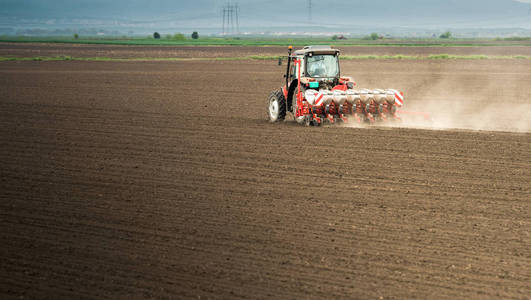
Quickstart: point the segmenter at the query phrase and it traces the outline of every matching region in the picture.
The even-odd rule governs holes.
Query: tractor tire
[[[283,121],[286,115],[286,100],[283,94],[280,90],[278,90],[271,93],[268,99],[268,116],[271,123]]]
[[[297,117],[295,117],[295,116],[297,109],[297,99],[298,87],[294,92],[292,96],[292,111],[294,120],[299,124],[304,124],[305,122],[305,116]]]

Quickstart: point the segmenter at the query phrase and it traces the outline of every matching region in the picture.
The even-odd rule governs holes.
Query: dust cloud
[[[531,90],[529,86],[529,72],[525,65],[514,61],[468,61],[462,62],[452,61],[444,62],[431,62],[417,65],[413,71],[402,74],[394,74],[382,83],[395,87],[400,87],[405,94],[404,106],[401,110],[408,112],[424,112],[430,115],[430,120],[424,120],[423,115],[407,114],[401,114],[402,121],[389,126],[443,130],[458,129],[484,131],[497,131],[527,133],[531,132]],[[371,85],[378,83],[381,79],[376,78],[367,83]],[[402,80],[397,80],[400,76],[404,76]]]
[[[463,99],[457,101],[454,98],[451,102],[442,100],[434,101],[419,101],[412,105],[404,109],[404,111],[423,112],[429,114],[429,119],[426,120],[423,115],[405,114],[401,114],[402,122],[392,124],[389,126],[394,126],[410,128],[418,128],[439,130],[452,129],[459,129],[489,131],[524,132],[531,132],[531,104],[515,104],[500,102],[481,105],[476,102],[472,104]]]
[[[441,130],[452,130],[497,131],[527,133],[531,132],[531,75],[528,60],[492,60],[429,60],[407,61],[394,60],[386,61],[357,61],[344,63],[344,74],[357,74],[357,88],[376,89],[386,89],[391,88],[404,92],[404,105],[400,110],[408,112],[423,112],[430,114],[430,120],[424,120],[423,115],[401,114],[402,122],[381,122],[376,126],[384,126]],[[470,55],[481,54],[486,48],[471,49],[466,47],[460,50],[462,54]],[[426,48],[422,50],[425,55],[437,54]],[[350,120],[350,126],[357,126],[355,121]]]
[[[426,129],[437,130],[449,130],[456,129],[482,131],[499,131],[508,132],[527,133],[531,132],[531,104],[523,103],[514,104],[500,101],[481,104],[477,102],[471,102],[464,99],[454,98],[451,100],[442,100],[416,101],[400,110],[397,115],[402,119],[399,121],[389,121],[373,124],[379,127],[392,127]],[[355,124],[351,121],[347,127],[370,127],[363,124]]]

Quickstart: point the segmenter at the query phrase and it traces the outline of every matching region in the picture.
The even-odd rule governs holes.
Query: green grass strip
[[[155,58],[151,57],[139,58],[122,58],[100,57],[79,57],[63,56],[47,57],[43,56],[33,57],[0,56],[0,62],[9,61],[97,61],[120,62],[129,62],[136,61],[155,62],[159,61],[163,62],[180,61],[228,61],[251,60],[277,60],[283,56],[265,56],[253,55],[251,56],[238,57],[188,58]],[[341,56],[341,60],[504,60],[519,59],[530,60],[531,56],[515,55],[517,56],[498,56],[476,55],[461,55],[439,54],[433,54],[435,55],[423,56],[395,55],[367,55],[349,56],[345,55]]]
[[[251,37],[202,37],[196,40],[187,38],[183,40],[177,40],[164,38],[158,39],[143,37],[92,37],[88,36],[77,39],[70,37],[51,36],[46,37],[0,36],[0,42],[21,43],[52,43],[75,44],[96,44],[119,45],[172,46],[285,46],[292,45],[296,47],[308,45],[358,46],[375,46],[432,47],[456,47],[489,46],[531,46],[531,37],[522,37],[490,39],[485,38],[481,39],[460,39],[452,38],[448,39],[426,38],[392,38],[380,40],[368,40],[364,38],[351,38],[347,40],[331,40],[331,38],[290,37],[281,37],[277,38],[269,37],[265,38]]]

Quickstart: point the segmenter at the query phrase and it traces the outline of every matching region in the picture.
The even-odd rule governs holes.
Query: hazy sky
[[[372,0],[349,0],[342,2],[335,0],[313,0],[312,24],[320,26],[410,26],[438,26],[449,27],[453,26],[476,27],[508,27],[513,26],[531,28],[531,0]],[[183,1],[179,0],[0,0],[0,17],[7,18],[59,19],[63,18],[76,19],[97,19],[118,22],[146,22],[157,23],[172,22],[174,26],[219,27],[221,23],[222,8],[228,1],[206,0]],[[306,0],[244,0],[231,2],[239,2],[239,19],[241,27],[310,25]]]

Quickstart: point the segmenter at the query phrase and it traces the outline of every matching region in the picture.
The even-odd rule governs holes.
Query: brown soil
[[[427,130],[392,128],[300,127],[292,121],[270,125],[265,118],[267,93],[280,86],[282,69],[270,61],[166,62],[5,62],[0,64],[0,245],[0,293],[2,298],[181,298],[500,298],[525,298],[531,294],[531,186],[531,135],[527,133]],[[477,92],[474,101],[498,103],[499,98],[487,96],[490,92],[509,93],[504,103],[529,103],[529,62],[470,61],[466,62],[350,62],[343,64],[343,71],[357,75],[360,85],[391,85],[405,88],[413,105],[421,102],[429,80],[440,82],[436,87],[451,95]],[[480,90],[494,79],[500,82],[494,87]]]
[[[256,55],[274,56],[287,54],[287,47],[250,47],[214,46],[137,46],[103,45],[61,44],[7,43],[0,43],[0,56],[20,56],[24,57],[45,56],[55,56],[90,57],[103,56],[117,58],[140,58],[144,57],[155,58],[166,58],[170,57],[185,58],[196,58],[233,57]],[[433,54],[474,55],[508,56],[513,55],[531,55],[531,46],[490,46],[486,47],[474,46],[444,47],[420,47],[404,46],[400,47],[376,46],[340,46],[343,55],[398,55],[427,56]]]

